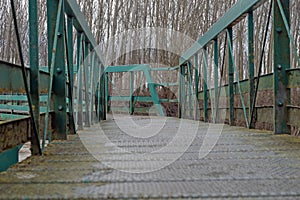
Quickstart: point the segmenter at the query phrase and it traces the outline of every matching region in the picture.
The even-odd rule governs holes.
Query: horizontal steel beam
[[[183,64],[193,56],[201,49],[218,36],[222,31],[231,26],[237,23],[243,18],[245,14],[251,10],[255,9],[260,4],[265,2],[267,0],[240,0],[227,12],[223,15],[223,17],[218,20],[199,40],[181,56],[180,61],[180,65],[182,65]]]
[[[10,92],[17,93],[26,93],[23,81],[22,80],[22,70],[21,66],[9,63],[4,61],[0,61],[0,72],[1,70],[0,79],[0,93],[12,93]],[[49,79],[49,73],[41,71],[40,72],[40,85],[39,85],[41,93],[45,93],[48,89]],[[30,69],[28,68],[26,69],[27,73],[27,77],[29,81],[29,75]]]
[[[117,73],[126,72],[141,71],[146,70],[150,68],[149,65],[145,64],[137,64],[137,65],[115,66],[108,66],[105,70],[106,73]]]

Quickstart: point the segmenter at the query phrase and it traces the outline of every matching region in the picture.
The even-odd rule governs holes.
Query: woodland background
[[[174,66],[178,64],[179,57],[188,47],[208,30],[237,0],[122,0],[77,0],[95,37],[101,48],[105,58],[111,57],[109,65],[115,65],[141,63],[152,63],[153,67]],[[1,0],[0,3],[0,59],[14,63],[19,63],[18,53],[17,53],[15,32],[13,26],[12,17],[9,0]],[[234,27],[234,47],[235,57],[235,62],[238,68],[240,80],[247,78],[248,49],[247,36],[247,17]],[[266,29],[266,23],[268,16],[270,1],[266,1],[263,5],[254,12],[255,27],[255,52],[256,58],[260,58],[264,33]],[[23,44],[23,49],[27,65],[29,64],[28,57],[29,52],[28,19],[28,0],[16,1],[18,20],[21,31],[21,37]],[[47,51],[46,0],[39,0],[39,34],[40,66],[47,66]],[[300,4],[299,0],[291,0],[291,29],[299,54],[300,28]],[[262,74],[272,73],[272,44],[268,41],[263,62]],[[220,50],[220,66],[223,61],[223,50],[225,38],[225,33],[220,35],[219,40]],[[213,63],[212,44],[208,49],[209,72],[211,74]],[[191,41],[186,41],[178,37],[171,37],[174,32],[179,33],[192,39]],[[168,48],[176,48],[176,53],[166,50],[160,50],[159,46],[163,44]],[[293,56],[292,68],[299,67]],[[269,27],[268,38],[272,37],[272,27]],[[144,29],[149,30],[137,33],[134,31]],[[169,82],[177,77],[168,76]],[[260,59],[255,59],[255,64],[257,67]],[[154,31],[159,28],[166,31]],[[226,72],[223,79],[226,84]],[[128,53],[123,55],[121,49]],[[74,37],[74,44],[76,44],[76,37]],[[163,77],[163,73],[159,76]]]

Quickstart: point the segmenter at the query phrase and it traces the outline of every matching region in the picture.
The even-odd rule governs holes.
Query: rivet
[[[59,105],[61,106],[58,106],[58,110],[61,111],[63,111],[63,106]]]
[[[277,27],[276,30],[279,34],[280,33],[282,32],[282,28],[281,27]]]
[[[279,69],[277,70],[282,70],[282,66],[279,64],[277,68]]]
[[[62,36],[62,33],[60,32],[58,32],[57,36],[60,37]]]
[[[283,107],[284,104],[281,102],[279,102],[278,105],[279,107]]]
[[[62,69],[61,68],[57,68],[57,73],[60,74],[62,73]]]

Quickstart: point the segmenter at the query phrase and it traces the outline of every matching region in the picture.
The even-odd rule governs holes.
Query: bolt
[[[276,30],[279,34],[280,33],[282,32],[282,28],[281,27],[277,27]]]
[[[278,105],[279,107],[283,107],[284,104],[281,102],[279,102]]]
[[[62,33],[60,32],[58,32],[57,36],[60,37],[62,36]]]
[[[279,69],[277,70],[282,70],[282,66],[279,64],[277,68]]]
[[[58,106],[58,110],[61,111],[63,111],[63,106],[59,105],[61,106]]]
[[[57,73],[60,74],[62,73],[62,69],[61,68],[57,68]]]

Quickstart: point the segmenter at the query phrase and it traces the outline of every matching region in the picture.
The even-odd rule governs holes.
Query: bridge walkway
[[[300,182],[300,139],[285,135],[274,135],[270,132],[251,130],[239,127],[221,126],[222,132],[212,140],[206,140],[208,131],[213,135],[216,130],[201,122],[197,126],[196,135],[189,146],[185,149],[183,147],[193,131],[186,132],[187,127],[195,127],[195,121],[183,120],[172,118],[151,118],[138,116],[129,118],[135,123],[128,123],[121,118],[117,119],[109,119],[84,130],[75,135],[69,135],[69,140],[63,141],[54,141],[46,149],[44,156],[34,156],[12,167],[7,171],[0,174],[0,199],[68,199],[72,198],[105,199],[109,198],[122,199],[177,199],[206,198],[215,199],[234,198],[257,199],[263,198],[270,199],[293,199],[300,198],[299,186]],[[154,124],[157,128],[161,124],[163,124],[157,135],[146,138],[148,131],[144,131],[144,137],[129,136],[125,131],[139,127],[150,127]],[[162,151],[163,147],[170,145],[177,135],[178,137],[172,151]],[[128,152],[146,155],[134,158],[129,156]],[[121,151],[113,147],[113,143],[127,152]],[[203,147],[204,143],[208,147],[208,151]],[[88,141],[89,136],[94,136],[92,140]],[[105,136],[98,136],[105,132]],[[86,144],[90,145],[87,149]]]

